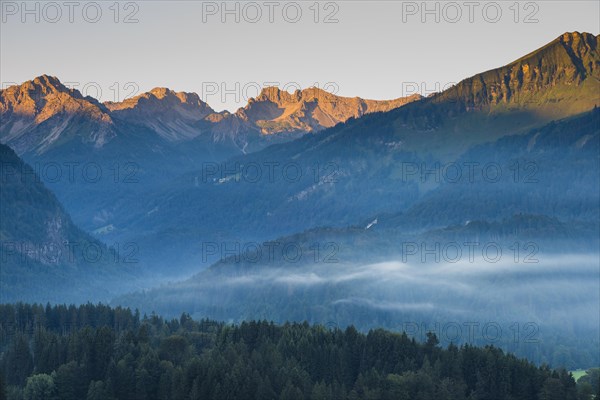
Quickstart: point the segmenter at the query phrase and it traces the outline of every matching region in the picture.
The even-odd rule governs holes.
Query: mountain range
[[[156,243],[168,242],[177,262],[192,259],[192,246],[217,237],[225,241],[266,240],[320,226],[344,227],[383,214],[402,214],[407,229],[433,228],[491,216],[482,212],[489,200],[483,197],[485,192],[497,205],[487,209],[503,213],[506,206],[511,210],[505,217],[520,212],[527,198],[552,188],[555,192],[545,200],[550,206],[546,209],[532,200],[526,212],[543,214],[558,212],[561,218],[574,219],[598,216],[592,205],[596,195],[595,186],[585,186],[594,182],[595,150],[597,145],[596,114],[552,127],[553,122],[589,113],[600,104],[599,36],[583,33],[566,33],[542,48],[505,66],[473,76],[442,92],[385,113],[377,113],[346,121],[315,135],[306,135],[293,141],[269,146],[262,150],[231,158],[219,165],[208,180],[206,168],[190,172],[170,181],[134,208],[120,202],[114,215],[122,234],[142,233],[135,238],[152,251]],[[481,169],[478,181],[467,185],[449,184],[442,179],[421,179],[421,172],[439,169],[452,163],[467,164],[477,162],[482,167],[492,159],[504,172],[503,183],[481,185]],[[522,168],[531,162],[546,166],[536,173],[544,178],[544,183],[509,185],[505,182],[518,160]],[[577,212],[558,204],[565,189],[582,180],[576,192],[583,195],[578,201],[591,201]],[[586,163],[586,169],[562,169],[549,154],[570,158],[574,165]],[[282,168],[290,165],[302,174],[296,179],[285,179]],[[541,148],[540,132],[551,132],[560,126],[559,133],[543,135],[551,139],[549,148]],[[261,166],[262,177],[256,180],[244,166]],[[275,180],[267,179],[268,165],[280,166]],[[452,210],[448,209],[449,193],[460,193]],[[553,175],[577,177],[574,181],[553,179]],[[415,167],[419,173],[406,176],[406,166]],[[468,195],[473,197],[468,203],[457,200]],[[477,200],[475,187],[484,189]],[[447,212],[431,213],[441,208]],[[506,188],[513,191],[509,198]],[[520,198],[519,205],[511,203]]]
[[[600,35],[567,32],[543,47],[501,67],[469,77],[439,94],[382,101],[344,98],[313,88],[292,93],[269,87],[234,113],[216,112],[197,95],[158,88],[121,102],[101,103],[64,86],[57,78],[44,75],[0,92],[0,128],[2,180],[0,233],[4,260],[1,275],[3,301],[26,298],[36,301],[105,299],[128,292],[114,301],[120,304],[174,316],[181,311],[235,322],[247,319],[295,320],[356,326],[363,330],[382,326],[402,331],[399,321],[447,322],[459,317],[483,320],[492,315],[510,331],[516,314],[521,324],[537,323],[547,329],[538,347],[503,341],[500,345],[538,362],[565,364],[564,353],[572,355],[574,365],[597,365],[597,314],[597,263],[585,254],[597,252],[600,221]],[[397,262],[407,255],[405,243],[425,245],[489,241],[503,247],[511,260],[503,263],[457,263]],[[102,250],[103,256],[91,263],[82,249],[60,248],[70,258],[51,264],[43,256],[65,240]],[[306,257],[296,262],[278,252],[274,258],[255,249],[273,242],[299,249]],[[47,168],[78,165],[74,174],[64,170],[56,180]],[[538,256],[546,261],[533,265],[511,261]],[[90,164],[101,179],[90,179]],[[120,262],[134,256],[135,265]],[[562,346],[567,336],[571,347]]]
[[[19,85],[11,86],[0,92],[0,113],[2,120],[0,131],[2,142],[10,145],[20,153],[34,152],[38,154],[46,153],[70,140],[76,140],[87,144],[96,149],[100,149],[119,135],[124,135],[133,128],[142,128],[168,142],[188,141],[201,136],[209,136],[213,142],[231,141],[244,152],[249,140],[257,140],[262,136],[282,133],[299,134],[319,131],[341,122],[373,112],[388,111],[419,99],[419,95],[387,101],[379,101],[340,97],[317,88],[312,88],[289,93],[276,87],[265,87],[256,98],[250,98],[247,105],[233,113],[226,111],[217,113],[195,93],[175,92],[166,88],[155,88],[150,91],[122,101],[100,103],[93,98],[82,96],[78,90],[66,88],[56,77],[44,75]]]
[[[159,88],[121,102],[100,103],[64,86],[57,78],[44,76],[0,92],[0,140],[13,148],[26,162],[39,169],[52,164],[95,164],[104,175],[100,181],[40,178],[70,213],[76,224],[106,241],[134,242],[140,246],[140,256],[155,270],[164,272],[165,263],[173,264],[168,273],[191,272],[214,261],[201,259],[201,243],[253,240],[261,241],[289,235],[319,226],[342,228],[377,219],[380,224],[393,223],[413,233],[478,219],[505,218],[521,212],[559,218],[563,224],[598,218],[596,185],[597,111],[591,111],[600,104],[600,78],[599,35],[574,32],[563,34],[545,46],[506,65],[466,79],[440,93],[422,99],[417,96],[388,101],[376,101],[339,97],[316,88],[290,93],[269,87],[234,113],[216,112],[196,95]],[[455,163],[484,165],[492,159],[503,170],[503,179],[494,186],[481,181],[452,183],[420,176],[422,172]],[[507,180],[516,162],[523,167],[533,162],[539,169],[537,183],[518,186]],[[281,174],[287,165],[300,173],[294,180]],[[247,177],[248,166],[259,166],[260,179]],[[267,166],[277,166],[275,179],[268,179]],[[578,205],[564,199],[564,193],[572,193]],[[406,177],[406,165],[419,172]],[[554,164],[560,159],[569,169]]]
[[[225,111],[217,113],[194,93],[175,92],[165,88],[157,88],[121,102],[99,102],[63,85],[57,78],[45,75],[0,91],[0,142],[8,145],[33,166],[43,167],[60,165],[59,173],[63,178],[73,172],[67,169],[78,165],[78,189],[74,190],[73,182],[62,179],[49,180],[40,174],[49,188],[56,192],[62,203],[70,210],[75,221],[85,229],[94,230],[115,223],[109,218],[115,197],[128,198],[132,204],[148,191],[156,188],[183,173],[201,168],[206,162],[218,162],[234,156],[258,150],[274,143],[287,142],[308,133],[316,133],[341,122],[370,113],[389,110],[419,99],[418,95],[387,101],[379,101],[340,97],[316,88],[290,93],[274,87],[265,88],[256,98],[251,98],[246,106],[233,113]],[[87,181],[84,168],[90,168],[104,178],[92,183]]]

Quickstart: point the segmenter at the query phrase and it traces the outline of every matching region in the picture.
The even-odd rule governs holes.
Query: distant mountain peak
[[[57,77],[44,74],[33,79],[22,83],[21,85],[14,85],[0,91],[3,100],[0,103],[0,108],[2,105],[6,106],[8,99],[13,99],[12,103],[19,102],[25,103],[29,100],[34,101],[37,107],[41,108],[46,104],[49,99],[60,99],[63,103],[70,99],[83,100],[103,110],[103,106],[95,99],[91,97],[85,97],[76,89],[65,86]]]
[[[73,137],[78,136],[84,141],[94,143],[95,147],[100,147],[114,136],[112,129],[113,122],[105,107],[96,100],[90,97],[83,97],[78,90],[69,88],[62,84],[58,78],[47,75],[42,75],[20,85],[15,85],[0,91],[0,113],[2,117],[0,124],[1,139],[3,143],[9,143],[19,152],[34,149],[38,152],[43,152],[60,139],[65,137],[64,133],[69,132],[68,136]],[[85,129],[76,129],[80,123]]]
[[[269,86],[263,88],[260,93],[256,98],[250,98],[250,102],[260,100],[269,100],[277,102],[282,99],[289,98],[291,99],[293,95],[287,91],[283,90],[276,86]]]
[[[164,87],[156,87],[147,92],[138,95],[124,100],[120,102],[104,102],[105,106],[112,111],[147,106],[150,104],[160,105],[160,107],[166,108],[178,105],[187,105],[209,111],[209,113],[215,112],[195,93],[177,92]]]
[[[270,134],[295,131],[312,132],[324,129],[346,121],[350,118],[358,118],[365,114],[380,111],[389,111],[413,101],[421,99],[420,94],[391,100],[367,100],[357,97],[352,98],[339,96],[317,87],[312,87],[301,90],[297,90],[292,93],[274,86],[264,88],[256,98],[251,98],[246,106],[237,110],[236,115],[241,119],[252,123],[258,126],[263,134]]]
[[[249,102],[252,102],[268,100],[277,103],[294,103],[309,99],[315,99],[329,97],[339,97],[334,94],[317,87],[311,87],[300,90],[298,89],[291,93],[276,86],[270,86],[262,89],[259,95],[255,98],[251,98]]]
[[[46,93],[52,92],[56,92],[75,93],[79,94],[77,90],[67,88],[57,77],[44,74],[35,78],[31,81],[28,81],[23,84],[27,87],[36,87],[42,90]]]
[[[159,99],[165,98],[166,97],[171,94],[175,93],[175,92],[167,88],[163,87],[155,87],[149,92]]]
[[[45,96],[51,95],[55,95],[63,93],[77,99],[82,99],[83,97],[77,90],[69,88],[62,84],[59,79],[53,76],[41,75],[31,80],[24,82],[20,85],[14,85],[0,91],[4,99],[5,98],[15,97],[19,98],[22,102],[27,103],[33,101],[36,107],[41,107],[40,102]],[[6,106],[6,102],[4,100],[1,104]]]
[[[215,111],[195,93],[178,92],[162,87],[156,87],[149,91],[120,102],[108,102],[104,103],[115,117],[147,127],[168,140],[175,141],[185,139],[190,139],[200,134],[200,130],[195,125]]]
[[[209,106],[201,100],[197,93],[177,92],[168,88],[162,87],[156,87],[148,92],[136,97],[149,97],[143,95],[148,95],[150,94],[160,100],[167,99],[178,99],[182,103],[199,104],[204,107]]]

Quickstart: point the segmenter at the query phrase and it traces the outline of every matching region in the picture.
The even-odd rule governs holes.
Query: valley
[[[600,273],[600,35],[568,31],[543,46],[504,65],[469,77],[436,93],[377,100],[340,96],[315,87],[291,92],[268,86],[236,111],[216,111],[197,94],[158,87],[119,102],[101,102],[65,85],[57,76],[43,75],[0,90],[0,261],[0,399],[206,399],[210,398],[305,399],[551,399],[590,400],[598,396]]]

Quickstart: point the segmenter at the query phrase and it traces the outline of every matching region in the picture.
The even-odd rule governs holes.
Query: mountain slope
[[[526,107],[553,106],[560,111],[579,112],[589,109],[598,104],[598,99],[590,96],[588,91],[597,87],[600,76],[599,48],[600,37],[587,33],[572,32],[566,33],[539,49],[503,67],[481,73],[463,81],[429,101],[436,103],[452,101],[465,108],[480,109],[487,106],[493,108],[503,105],[510,107]],[[572,100],[567,109],[562,111],[560,102]]]
[[[340,97],[317,88],[298,90],[292,94],[274,87],[264,88],[257,98],[251,98],[246,106],[235,113],[236,117],[254,126],[264,134],[272,134],[284,132],[314,132],[331,127],[350,118],[358,118],[366,114],[374,112],[388,111],[420,99],[422,97],[417,95],[386,101],[365,100],[357,97],[353,98]]]
[[[339,97],[320,90],[307,90],[291,94],[271,88],[233,114],[226,112],[217,113],[194,93],[175,92],[161,87],[119,103],[109,102],[103,104],[66,87],[56,78],[43,75],[33,80],[0,91],[0,142],[10,145],[28,162],[41,168],[58,165],[60,178],[52,180],[44,173],[39,174],[70,211],[79,225],[89,230],[102,230],[113,225],[122,227],[122,221],[113,219],[118,203],[142,209],[145,194],[183,173],[201,168],[206,162],[218,162],[234,156],[258,150],[274,143],[286,142],[309,132],[315,132],[349,118],[380,110],[387,110],[417,99],[417,96],[384,102]]]
[[[398,173],[347,178],[343,174],[291,202],[281,181],[272,185],[248,183],[234,195],[246,201],[242,203],[217,188],[242,186],[242,180],[214,181],[214,192],[201,192],[210,212],[194,206],[196,196],[191,188],[186,198],[172,195],[153,215],[159,214],[163,207],[185,207],[187,220],[179,219],[158,237],[174,245],[178,254],[161,260],[166,265],[185,265],[178,260],[215,261],[209,268],[182,282],[120,297],[114,302],[170,315],[184,309],[199,315],[234,321],[256,318],[279,321],[299,320],[355,326],[365,330],[380,326],[398,330],[417,329],[422,326],[451,329],[459,321],[489,321],[490,314],[503,332],[516,325],[536,329],[536,342],[494,340],[494,344],[539,362],[557,364],[568,362],[597,364],[599,283],[598,260],[600,238],[600,108],[587,113],[551,123],[522,135],[511,135],[472,148],[453,164],[466,169],[456,177],[454,172],[440,173],[442,182],[435,182],[435,174],[429,173],[423,182],[421,172],[403,177]],[[414,204],[404,212],[395,214],[375,213],[351,226],[340,226],[350,217],[381,208],[398,206],[397,200],[412,193],[401,185],[410,185],[417,194]],[[261,233],[291,231],[295,225],[308,228],[286,236],[262,238]],[[466,163],[482,166],[469,174]],[[489,174],[481,173],[485,165],[494,165]],[[421,161],[408,161],[410,167],[421,166]],[[319,224],[336,226],[308,229]],[[503,172],[497,180],[496,168]]]
[[[104,103],[114,118],[121,119],[131,123],[143,125],[157,133],[167,140],[174,141],[190,139],[201,133],[194,125],[215,111],[204,102],[194,93],[175,92],[165,88],[155,88],[149,92],[127,99],[120,103],[112,102]]]
[[[507,131],[522,132],[550,121],[585,112],[600,104],[600,57],[599,50],[600,36],[587,33],[566,33],[539,49],[505,66],[479,74],[464,80],[443,92],[430,97],[416,107],[410,107],[405,110],[392,112],[387,122],[395,136],[402,139],[405,147],[420,151],[434,152],[443,157],[452,158],[464,151],[470,145],[489,141],[501,136]]]
[[[28,151],[38,153],[46,152],[51,146],[65,145],[76,137],[80,137],[82,141],[88,142],[92,147],[101,147],[115,136],[112,120],[105,107],[92,98],[83,96],[76,90],[67,89],[57,78],[44,75],[17,86],[12,86],[4,90],[0,90],[0,136],[2,143],[8,143],[20,153]]]
[[[0,91],[0,115],[2,119],[0,126],[0,140],[12,146],[20,153],[29,152],[43,153],[53,145],[62,145],[74,136],[79,136],[83,141],[90,142],[98,149],[118,135],[126,135],[130,125],[137,127],[142,126],[160,137],[172,142],[191,140],[202,134],[211,136],[214,142],[223,139],[223,132],[228,131],[228,139],[236,141],[236,134],[253,132],[257,134],[292,133],[298,134],[317,131],[365,114],[377,111],[387,111],[421,98],[417,95],[388,101],[380,101],[339,97],[319,89],[308,89],[291,94],[273,87],[264,89],[258,97],[250,99],[248,105],[233,114],[227,112],[217,113],[195,93],[175,92],[166,88],[157,88],[121,102],[108,102],[101,104],[91,97],[83,97],[79,91],[65,87],[56,77],[43,75],[32,80]],[[114,119],[120,122],[120,128],[114,127]]]
[[[424,334],[420,329],[454,329],[458,321],[488,321],[491,314],[495,324],[505,330],[514,325],[539,329],[535,334],[536,343],[523,343],[504,336],[493,344],[536,361],[556,365],[564,362],[564,353],[569,354],[569,362],[595,365],[599,360],[596,352],[598,315],[594,306],[599,300],[597,259],[598,223],[564,223],[554,218],[532,215],[516,215],[499,221],[473,221],[469,224],[412,234],[397,226],[362,225],[345,228],[320,228],[263,242],[227,242],[227,251],[217,251],[221,258],[209,268],[184,281],[118,297],[113,303],[174,316],[184,309],[194,315],[238,322],[253,319],[281,321],[303,321],[344,327],[350,325],[364,331],[378,327]],[[483,250],[488,244],[504,250],[502,259],[491,262],[482,258]],[[463,330],[459,335],[439,335],[445,345],[474,339]],[[486,343],[479,337],[484,322],[475,330],[476,342]],[[452,244],[451,251],[434,250]],[[554,352],[558,344],[563,345],[563,353]],[[457,258],[455,248],[459,248],[463,254]],[[561,255],[561,251],[572,251],[567,255]],[[470,244],[473,253],[463,243]]]
[[[338,152],[324,163],[320,157],[286,158],[272,157],[271,148],[254,155],[253,159],[234,160],[214,173],[205,171],[186,175],[155,195],[147,206],[151,213],[145,211],[122,216],[132,230],[143,233],[135,238],[145,248],[153,249],[153,259],[159,267],[168,261],[183,268],[192,268],[206,262],[204,243],[241,243],[266,240],[319,226],[343,227],[361,221],[380,220],[372,229],[391,224],[410,232],[479,220],[493,220],[521,213],[546,215],[565,221],[599,221],[600,183],[598,150],[600,146],[600,108],[583,115],[552,123],[523,135],[509,135],[494,142],[477,146],[458,159],[446,164],[411,153],[388,150],[375,156],[359,158],[349,152]],[[245,161],[249,165],[279,165],[272,180],[268,179],[266,166],[262,171],[263,177],[258,180],[241,167]],[[286,164],[304,173],[301,177],[292,179],[283,175]],[[316,138],[307,137],[300,140],[309,142]]]
[[[132,278],[133,267],[125,262],[121,254],[101,243],[78,228],[53,194],[45,187],[31,167],[23,162],[9,146],[0,145],[0,167],[2,189],[0,193],[0,231],[2,267],[0,271],[0,302],[9,302],[17,300],[45,301],[82,301],[108,298],[133,285],[107,284],[114,279]]]
[[[477,75],[438,95],[412,103],[388,112],[371,114],[339,124],[316,135],[308,135],[288,143],[270,146],[261,151],[232,159],[225,163],[184,175],[156,192],[143,210],[127,210],[120,218],[125,225],[144,234],[139,239],[147,242],[149,247],[159,239],[173,241],[178,256],[189,261],[193,245],[216,236],[225,240],[265,240],[322,225],[346,226],[379,214],[413,211],[406,217],[411,229],[461,223],[468,219],[489,218],[490,213],[468,216],[473,209],[502,210],[507,206],[507,216],[522,212],[555,215],[565,219],[597,217],[597,211],[593,206],[595,191],[581,191],[595,179],[597,160],[593,151],[598,142],[597,112],[586,108],[600,102],[599,94],[597,36],[573,33],[562,36],[541,49],[506,66]],[[446,182],[420,178],[420,174],[407,176],[408,169],[434,170],[455,162],[477,161],[482,165],[503,147],[496,160],[504,171],[504,178],[511,176],[511,161],[540,161],[544,167],[543,183],[511,187],[510,193],[499,193],[508,183],[504,182],[484,187],[487,197],[479,196],[482,205],[504,203],[497,207],[481,207],[473,196],[469,203],[453,202],[443,191],[435,192]],[[530,94],[523,86],[497,101],[480,95],[488,91],[477,87],[483,82],[486,89],[524,65],[539,65],[540,87]],[[585,116],[542,129],[542,137],[554,137],[547,148],[527,147],[539,129],[559,116],[575,116],[580,114]],[[475,191],[476,185],[447,185],[443,190],[463,191],[460,199]],[[576,207],[561,197],[569,190],[582,195]],[[564,160],[582,168],[561,169],[552,163],[553,158]],[[428,208],[426,199],[439,193],[439,198]],[[467,150],[491,142],[486,150]],[[438,205],[448,213],[435,214]],[[273,166],[277,168],[272,180],[270,173]],[[584,64],[588,67],[579,70],[574,67]],[[552,182],[552,174],[562,177]],[[506,135],[506,142],[495,142]],[[471,88],[467,93],[456,88]],[[542,198],[549,202],[544,209]]]
[[[468,220],[506,217],[514,213],[531,213],[552,215],[561,219],[600,220],[600,107],[585,114],[550,123],[525,134],[504,137],[495,142],[474,146],[455,162],[463,172],[459,179],[443,179],[440,186],[427,194],[398,218],[407,226],[426,226],[462,223]],[[468,173],[467,165],[475,165],[472,178]],[[496,178],[497,171],[502,175]]]

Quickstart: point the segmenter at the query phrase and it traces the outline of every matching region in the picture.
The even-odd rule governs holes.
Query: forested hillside
[[[441,348],[435,335],[429,334],[425,343],[419,343],[404,335],[378,329],[362,335],[351,326],[344,330],[295,323],[279,326],[263,321],[232,325],[206,320],[194,321],[185,313],[179,319],[165,320],[155,315],[141,317],[127,309],[106,307],[102,305],[62,306],[17,304],[0,306],[0,330],[2,385],[2,398],[14,399],[75,400],[148,399],[183,400],[212,399],[324,399],[457,400],[461,399],[562,400],[590,399],[590,389],[598,391],[599,382],[594,382],[595,389],[588,385],[579,395],[574,379],[569,373],[536,366],[492,347],[478,348],[469,346]]]
[[[116,293],[123,283],[132,282],[136,272],[135,244],[105,245],[76,226],[57,198],[43,183],[36,170],[21,160],[10,147],[0,144],[0,262],[0,302],[12,302],[16,299],[34,301],[71,301],[92,295],[100,299],[108,299]],[[119,283],[112,280],[117,276],[122,278]]]

